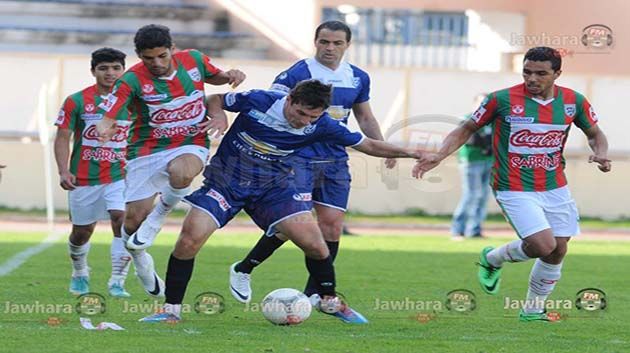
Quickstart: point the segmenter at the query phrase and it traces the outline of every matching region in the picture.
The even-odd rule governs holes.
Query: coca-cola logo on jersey
[[[112,142],[117,143],[126,141],[129,133],[130,126],[118,126],[117,133],[109,140]],[[83,138],[89,140],[98,140],[99,136],[98,131],[97,133],[96,125],[91,125],[85,130],[83,134]]]
[[[513,146],[521,147],[540,148],[552,148],[561,146],[565,135],[563,130],[554,130],[543,132],[534,132],[525,128],[515,133],[511,136],[510,141]]]
[[[160,109],[156,111],[151,117],[151,122],[157,124],[162,124],[188,120],[196,118],[203,113],[205,108],[204,106],[203,99],[198,99],[191,102],[185,104],[178,108],[174,109]]]

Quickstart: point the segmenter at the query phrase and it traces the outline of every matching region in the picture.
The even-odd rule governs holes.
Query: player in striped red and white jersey
[[[202,171],[209,153],[208,130],[221,134],[227,127],[227,121],[223,119],[207,120],[206,115],[204,84],[238,86],[246,77],[240,70],[222,71],[210,63],[210,58],[195,49],[176,52],[168,28],[160,25],[148,25],[139,29],[134,38],[135,48],[141,62],[131,68],[117,81],[108,99],[99,106],[105,116],[97,126],[101,141],[108,141],[114,133],[114,124],[118,121],[130,121],[126,108],[133,106],[138,113],[137,117],[131,120],[128,154],[126,205],[126,215],[122,232],[134,260],[138,275],[148,293],[157,296],[163,295],[164,285],[155,272],[151,256],[144,250],[152,244],[167,215],[182,198],[189,193],[192,180]],[[154,208],[154,200],[158,192],[160,197]]]
[[[524,57],[523,73],[524,83],[491,93],[467,122],[449,134],[439,152],[427,156],[418,161],[413,172],[415,177],[421,177],[427,171],[435,167],[445,158],[460,147],[474,131],[487,124],[493,124],[493,150],[495,158],[491,183],[498,203],[520,239],[497,248],[487,247],[480,254],[479,281],[485,293],[494,294],[498,293],[501,268],[504,262],[519,262],[536,258],[530,277],[527,299],[519,315],[521,321],[546,321],[545,302],[560,278],[562,264],[570,237],[580,234],[577,208],[568,188],[564,170],[565,163],[563,151],[570,127],[574,124],[583,131],[593,152],[588,161],[596,163],[602,172],[610,172],[612,162],[607,158],[608,146],[606,137],[597,124],[598,118],[590,104],[585,97],[571,89],[555,85],[555,80],[561,75],[561,57],[557,50],[547,47],[537,47],[529,50]]]
[[[126,121],[118,121],[116,134],[108,143],[100,144],[95,125],[103,118],[96,108],[109,93],[114,83],[124,72],[126,54],[113,48],[102,48],[92,52],[91,71],[96,80],[95,84],[66,97],[55,124],[58,128],[54,148],[62,188],[69,191],[69,204],[72,229],[68,242],[73,271],[69,291],[77,295],[89,292],[89,276],[87,262],[87,256],[90,245],[89,241],[98,220],[110,219],[114,236],[111,247],[112,272],[108,285],[110,295],[117,297],[127,297],[131,296],[123,288],[131,258],[121,238],[120,230],[124,217],[124,196],[125,158],[128,132],[130,123]],[[71,137],[73,137],[72,154],[69,146]]]

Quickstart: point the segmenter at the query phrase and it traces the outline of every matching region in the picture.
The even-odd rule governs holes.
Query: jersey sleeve
[[[63,129],[68,129],[73,130],[76,123],[76,111],[77,105],[71,97],[67,97],[64,102],[59,112],[56,120],[54,124],[56,126]]]
[[[356,103],[363,103],[369,101],[370,97],[370,86],[371,84],[369,76],[367,73],[361,73],[360,78],[361,85],[359,93],[355,102]]]
[[[218,68],[211,63],[211,58],[208,56],[196,50],[190,50],[190,55],[194,58],[196,62],[198,67],[202,73],[204,80],[212,77],[223,71]]]
[[[119,120],[129,120],[130,116],[129,111],[131,102],[135,94],[133,88],[126,82],[121,79],[119,79],[114,86],[111,93],[108,94],[98,106],[102,113],[104,113],[104,117]]]
[[[287,93],[293,89],[301,80],[293,73],[292,74],[291,69],[287,69],[287,70],[280,73],[273,81],[269,89],[273,91],[277,91]]]
[[[246,110],[252,106],[251,101],[250,102],[252,93],[256,94],[255,91],[245,91],[243,92],[230,92],[223,95],[223,109],[228,111],[237,113]]]
[[[594,126],[598,123],[598,117],[590,103],[584,96],[578,95],[576,101],[576,107],[577,105],[576,114],[573,123],[582,130],[586,130]]]
[[[361,132],[351,131],[346,124],[341,121],[335,120],[326,115],[319,119],[324,119],[327,121],[322,121],[323,128],[321,133],[317,137],[317,142],[325,142],[331,144],[339,145],[347,147],[352,147],[361,143],[366,138]]]
[[[484,126],[492,122],[496,116],[497,106],[497,98],[495,93],[491,93],[483,100],[478,108],[471,115],[470,119],[478,126]]]

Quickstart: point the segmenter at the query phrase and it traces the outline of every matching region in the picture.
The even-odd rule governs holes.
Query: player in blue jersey
[[[319,25],[315,33],[316,57],[301,60],[277,76],[270,89],[288,93],[301,80],[316,79],[333,86],[332,102],[326,113],[334,119],[346,123],[352,111],[362,131],[366,136],[378,140],[383,140],[379,125],[372,112],[369,101],[370,87],[370,79],[367,73],[342,59],[351,42],[351,31],[347,25],[339,21],[328,21]],[[293,161],[298,187],[301,193],[312,193],[312,201],[317,214],[318,224],[334,261],[337,253],[350,191],[350,175],[348,165],[348,155],[344,146],[328,141],[314,144],[301,150]],[[261,263],[287,240],[280,234],[271,237],[263,235],[257,244],[243,260],[232,265],[230,269],[230,289],[233,296],[240,302],[248,302],[251,296],[250,275],[254,267]],[[310,277],[305,290],[307,296],[314,294],[316,286]],[[385,164],[390,168],[395,166],[395,159],[388,159]]]
[[[301,149],[313,143],[325,141],[354,148],[364,153],[379,157],[398,157],[419,158],[422,154],[418,151],[393,145],[365,137],[360,132],[351,132],[344,123],[333,119],[323,111],[329,106],[332,87],[314,79],[299,83],[287,96],[278,92],[257,90],[246,92],[210,96],[207,104],[210,117],[226,117],[223,109],[240,113],[223,139],[215,155],[204,171],[204,185],[184,199],[193,206],[186,217],[178,240],[169,260],[166,278],[166,301],[163,312],[146,317],[144,321],[176,321],[180,319],[182,301],[193,270],[195,256],[211,234],[228,223],[241,209],[245,209],[256,223],[270,236],[279,231],[304,251],[308,272],[314,279],[320,299],[316,304],[321,311],[331,314],[345,313],[355,320],[365,320],[337,298],[335,290],[335,274],[331,256],[315,220],[310,212],[310,193],[302,193],[295,187],[291,165],[286,161]]]

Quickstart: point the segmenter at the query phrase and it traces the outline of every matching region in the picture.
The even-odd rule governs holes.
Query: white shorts
[[[137,158],[128,162],[126,172],[126,202],[141,200],[151,197],[159,192],[168,185],[169,179],[167,169],[168,163],[179,156],[185,154],[194,154],[206,165],[209,153],[208,148],[194,145],[187,145],[172,149],[166,150],[150,155]]]
[[[102,185],[86,186],[80,186],[73,190],[69,191],[68,197],[70,213],[70,219],[73,225],[89,225],[101,220],[106,220],[110,219],[109,210],[125,210],[125,182],[121,180],[116,182]]]
[[[524,238],[546,229],[551,229],[555,237],[568,237],[580,234],[579,221],[579,215],[578,210],[567,185],[553,190],[538,192],[504,191],[496,191],[495,195],[497,202],[502,209],[504,214],[520,238]]]

